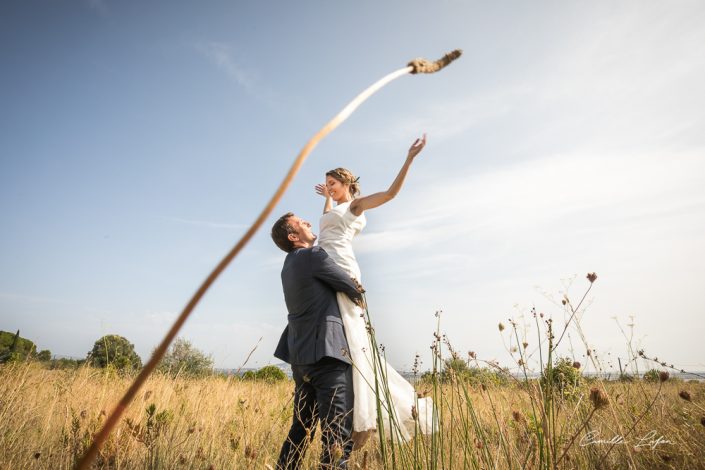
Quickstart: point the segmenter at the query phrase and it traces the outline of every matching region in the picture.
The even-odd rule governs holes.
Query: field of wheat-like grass
[[[457,380],[419,384],[419,392],[434,395],[440,413],[439,431],[432,437],[417,437],[414,441],[380,448],[379,440],[369,441],[365,448],[352,456],[352,468],[705,468],[705,384],[667,381],[657,383],[592,381],[571,392],[570,396],[554,396],[552,405],[544,407],[537,381],[517,381],[498,386],[471,385]],[[138,400],[134,401],[95,461],[96,468],[273,468],[292,416],[293,381],[271,383],[213,376],[199,379],[177,378],[160,375],[150,377]],[[17,364],[0,367],[0,468],[71,468],[90,442],[92,435],[129,385],[130,378],[109,371],[85,367],[74,371],[46,370],[35,364]],[[321,444],[315,438],[305,460],[305,468],[315,468]]]

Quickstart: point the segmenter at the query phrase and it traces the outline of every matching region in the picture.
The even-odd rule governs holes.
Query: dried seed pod
[[[595,409],[599,409],[605,406],[607,406],[609,402],[607,394],[601,389],[597,387],[591,388],[589,397],[591,402],[592,402]]]

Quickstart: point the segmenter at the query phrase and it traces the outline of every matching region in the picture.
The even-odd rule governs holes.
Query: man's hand
[[[363,310],[366,310],[366,304],[364,298],[365,297],[359,297],[361,298],[356,298],[351,300],[359,307]]]
[[[361,309],[366,310],[366,304],[364,298],[364,296],[360,296],[362,297],[352,299],[354,303],[360,307]],[[351,279],[353,283],[360,294],[364,294],[365,293],[365,289],[363,287],[356,278],[352,277],[351,278]]]
[[[356,278],[352,277],[351,278],[352,282],[354,283],[359,293],[365,293],[366,291]]]

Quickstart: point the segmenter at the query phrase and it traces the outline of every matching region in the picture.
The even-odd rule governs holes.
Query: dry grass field
[[[451,381],[423,386],[426,393],[433,394],[440,405],[440,429],[433,438],[418,437],[410,443],[379,449],[379,441],[369,442],[363,450],[354,454],[352,468],[705,468],[705,384],[667,381],[658,383],[593,381],[580,386],[569,397],[556,396],[548,407],[541,398],[537,381],[517,381],[504,386],[477,386]],[[101,452],[96,468],[202,469],[257,468],[273,467],[292,416],[293,382],[266,383],[213,376],[199,379],[173,378],[159,375],[151,377]],[[106,370],[83,368],[73,371],[44,369],[34,363],[0,366],[0,469],[34,468],[70,469],[108,413],[128,386],[131,379]],[[306,458],[306,468],[315,468],[320,445],[316,438]]]

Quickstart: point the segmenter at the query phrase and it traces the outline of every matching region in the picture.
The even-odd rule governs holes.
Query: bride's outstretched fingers
[[[421,138],[417,138],[409,149],[408,158],[413,158],[417,156],[426,145],[426,135],[425,132]]]
[[[318,184],[315,186],[315,190],[317,194],[323,196],[327,198],[329,196],[326,185],[324,184]]]

